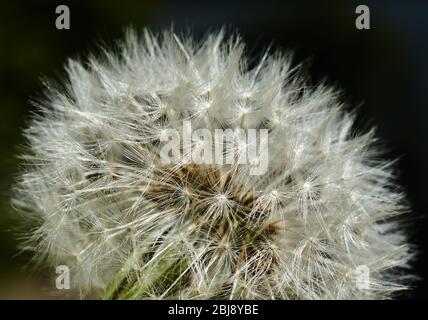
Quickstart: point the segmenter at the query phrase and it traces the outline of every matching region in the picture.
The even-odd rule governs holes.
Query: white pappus
[[[72,270],[71,284],[84,298],[89,295],[109,299],[383,299],[407,287],[403,273],[414,254],[397,217],[407,210],[403,195],[395,181],[392,162],[383,161],[373,131],[358,135],[352,130],[354,117],[345,111],[336,90],[324,84],[311,86],[298,66],[292,67],[290,54],[266,53],[254,67],[249,67],[242,41],[237,35],[225,40],[224,32],[209,35],[200,43],[167,31],[159,35],[129,31],[118,47],[84,63],[70,59],[66,67],[67,80],[63,88],[47,85],[45,97],[38,102],[38,111],[25,131],[27,147],[22,157],[25,165],[16,185],[13,202],[31,228],[22,244],[22,249],[33,251],[35,262],[49,266],[66,265]],[[182,133],[183,121],[189,121],[193,129],[268,129],[268,164],[265,174],[249,175],[251,164],[197,164],[179,162],[167,165],[160,161],[160,131],[173,128]],[[362,265],[370,272],[363,289],[355,278],[355,272]]]

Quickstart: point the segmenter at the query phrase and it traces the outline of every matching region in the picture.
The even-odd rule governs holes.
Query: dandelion
[[[249,66],[242,41],[237,35],[226,40],[223,32],[208,35],[200,44],[187,37],[180,38],[171,32],[155,35],[145,30],[141,36],[130,30],[114,52],[106,50],[101,58],[92,57],[85,63],[69,60],[66,67],[67,81],[62,88],[48,84],[44,98],[37,102],[38,111],[25,131],[27,148],[23,156],[24,169],[17,183],[13,202],[31,228],[22,244],[22,249],[32,251],[37,264],[53,266],[65,265],[71,268],[71,287],[78,290],[82,298],[89,295],[107,299],[386,299],[407,288],[404,273],[413,254],[397,217],[406,211],[402,193],[395,182],[392,162],[383,161],[373,131],[357,135],[352,129],[354,118],[344,110],[336,90],[324,84],[310,86],[300,68],[291,66],[291,55],[266,53],[254,67]],[[193,163],[189,160],[165,164],[160,157],[162,131],[173,129],[182,132],[185,120],[195,129],[208,129],[214,134],[216,129],[265,129],[268,133],[268,165],[265,174],[255,175],[248,174],[255,163]],[[355,272],[362,266],[371,273],[363,289],[355,282]]]

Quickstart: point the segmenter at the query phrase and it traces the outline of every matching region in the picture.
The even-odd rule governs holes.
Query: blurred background
[[[122,36],[125,26],[150,27],[154,32],[174,25],[176,31],[192,31],[196,38],[202,38],[206,32],[216,30],[225,25],[229,31],[238,30],[248,45],[248,53],[256,58],[269,44],[275,49],[294,50],[296,62],[310,61],[309,70],[314,82],[324,79],[344,90],[347,103],[351,106],[358,106],[358,125],[361,129],[375,124],[379,135],[389,148],[387,157],[400,159],[397,168],[401,184],[405,187],[412,207],[410,235],[411,241],[419,247],[420,254],[415,264],[415,271],[421,278],[414,290],[398,297],[404,299],[424,299],[428,298],[427,285],[427,219],[428,199],[426,195],[428,143],[428,2],[412,0],[359,1],[339,0],[322,1],[290,0],[278,2],[266,0],[255,1],[243,0],[233,1],[219,0],[210,2],[200,1],[128,1],[99,0],[93,1],[2,1],[0,5],[0,214],[0,299],[34,299],[55,298],[49,291],[55,287],[44,275],[24,269],[29,256],[17,255],[17,242],[12,231],[15,224],[14,214],[9,205],[10,189],[17,171],[17,147],[22,141],[21,132],[33,108],[28,100],[37,96],[41,90],[40,77],[56,78],[62,71],[62,67],[68,57],[84,57],[87,53],[96,51],[101,40],[109,44]],[[57,30],[55,26],[55,8],[63,3],[70,8],[71,30]],[[355,9],[361,3],[370,8],[370,30],[357,30],[355,26]]]

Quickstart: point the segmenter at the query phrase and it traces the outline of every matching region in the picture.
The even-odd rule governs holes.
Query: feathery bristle
[[[67,64],[68,82],[63,90],[48,86],[45,99],[39,103],[40,114],[34,118],[25,134],[29,144],[24,159],[26,166],[17,185],[14,203],[34,229],[21,248],[33,251],[37,262],[54,266],[61,264],[70,266],[72,287],[81,291],[82,297],[95,292],[109,299],[213,299],[384,299],[407,287],[399,271],[406,267],[413,254],[396,217],[404,212],[403,196],[396,185],[391,164],[380,159],[373,131],[360,135],[352,133],[353,117],[344,111],[336,91],[326,85],[308,86],[298,67],[292,68],[290,55],[266,54],[254,68],[249,69],[242,42],[238,37],[225,40],[223,32],[210,35],[201,43],[166,32],[158,37],[145,30],[141,37],[129,30],[117,53],[108,52],[100,59],[91,58],[87,64],[71,60]],[[183,130],[183,121],[189,121],[193,129],[207,129],[214,134],[216,129],[268,129],[268,164],[265,174],[250,175],[251,164],[197,164],[180,161],[170,164],[162,163],[160,134],[165,129]],[[371,271],[367,288],[357,288],[354,275],[358,266],[365,266]]]

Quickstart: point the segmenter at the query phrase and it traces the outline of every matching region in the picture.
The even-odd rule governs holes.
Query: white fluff
[[[402,194],[395,183],[391,163],[380,159],[373,131],[363,134],[352,133],[353,117],[343,110],[336,91],[325,85],[309,86],[298,68],[291,68],[290,55],[266,54],[254,68],[249,69],[242,42],[238,37],[225,40],[223,32],[210,35],[200,44],[167,32],[158,37],[145,30],[141,37],[130,31],[117,50],[107,52],[100,58],[90,58],[87,64],[71,60],[67,64],[68,81],[62,90],[48,85],[45,98],[38,106],[40,111],[25,132],[29,147],[23,157],[26,165],[16,188],[15,206],[24,213],[24,218],[33,227],[22,247],[34,252],[36,262],[53,266],[64,264],[71,268],[72,287],[80,290],[82,297],[89,293],[103,294],[107,298],[138,299],[142,298],[309,299],[383,299],[406,287],[400,272],[413,256],[397,217],[405,211]],[[163,165],[159,160],[159,133],[165,128],[181,129],[183,120],[190,120],[193,128],[252,128],[269,130],[269,166],[266,175],[250,176],[247,165]],[[369,288],[359,289],[353,275],[358,266],[367,266],[370,271]]]

